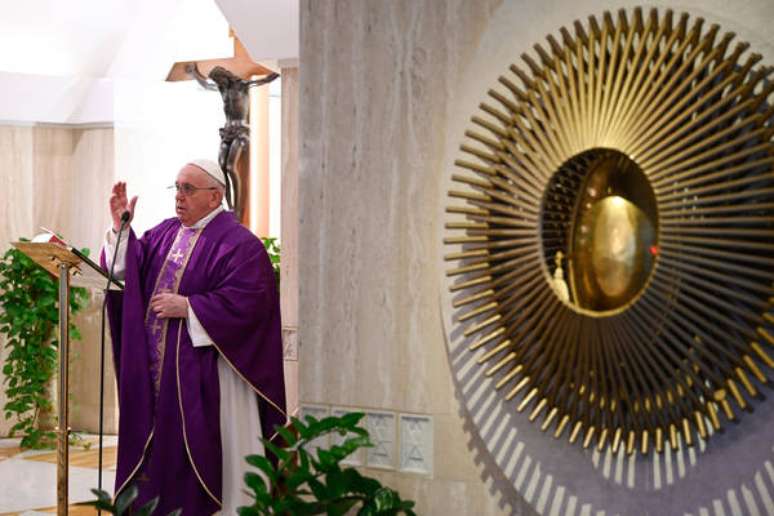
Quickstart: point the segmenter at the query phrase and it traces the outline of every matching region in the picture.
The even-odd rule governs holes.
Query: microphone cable
[[[116,243],[105,289],[101,313],[100,367],[99,412],[98,477],[98,489],[102,492],[103,454],[104,407],[104,386],[105,364],[104,356],[105,354],[105,334],[106,308],[108,296],[110,289],[110,283],[114,281],[113,275],[119,248],[121,243],[121,236],[131,216],[130,212],[127,210],[122,213],[120,226],[117,235]],[[101,510],[98,510],[98,514],[101,514]]]

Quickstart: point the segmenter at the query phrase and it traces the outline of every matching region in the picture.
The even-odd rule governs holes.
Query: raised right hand
[[[130,214],[129,223],[133,220],[135,207],[138,197],[136,196],[132,197],[131,201],[127,201],[126,186],[126,182],[116,182],[113,186],[111,195],[109,201],[109,206],[113,223],[113,230],[118,233],[121,223],[121,216],[125,211],[129,211]]]

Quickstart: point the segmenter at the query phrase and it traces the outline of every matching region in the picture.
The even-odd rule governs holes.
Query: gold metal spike
[[[733,421],[736,419],[733,411],[727,399],[722,399],[724,400],[719,401],[719,404],[724,413],[724,414],[729,421]]]
[[[747,402],[742,396],[738,388],[733,380],[727,379],[727,384],[731,393],[737,404],[741,409],[747,409]]]
[[[602,451],[604,448],[607,441],[608,429],[609,428],[603,428],[600,434],[597,447],[598,451]]]
[[[622,430],[619,426],[614,433],[613,437],[612,446],[612,451],[615,455],[618,451],[619,447],[621,443],[622,434]]]
[[[474,351],[484,345],[500,336],[504,334],[506,330],[505,328],[501,326],[491,332],[469,346],[469,351]]]
[[[446,206],[446,212],[449,213],[460,214],[480,216],[485,216],[489,215],[489,211],[485,209],[478,208],[467,206]]]
[[[480,357],[477,361],[478,364],[482,364],[492,358],[498,354],[502,351],[511,347],[511,340],[505,340],[497,345]]]
[[[490,302],[457,317],[457,322],[463,322],[467,320],[494,309],[498,306],[498,302]]]
[[[538,388],[533,388],[524,398],[517,407],[517,412],[522,412],[533,398],[538,394]]]
[[[758,343],[754,342],[751,345],[753,350],[760,359],[765,363],[767,367],[774,369],[774,361],[762,348]]]
[[[655,439],[655,448],[657,453],[661,453],[663,450],[663,431],[660,426],[656,428]]]
[[[682,419],[682,424],[683,438],[687,446],[693,446],[693,439],[692,430],[689,421],[686,417]]]
[[[495,170],[491,167],[482,165],[478,163],[474,163],[466,160],[456,160],[455,165],[462,168],[465,168],[472,171],[482,173],[491,176],[495,176],[496,174]]]
[[[469,296],[453,302],[453,307],[457,308],[465,305],[471,303],[484,299],[493,295],[495,291],[491,289],[488,289]]]
[[[596,430],[594,426],[592,425],[587,429],[583,442],[583,448],[586,449],[589,447],[593,439]]]
[[[748,368],[753,374],[757,380],[764,384],[767,384],[767,379],[763,373],[762,373],[758,367],[753,361],[749,355],[744,355],[742,358]]]
[[[505,375],[499,380],[495,386],[496,390],[501,388],[508,383],[523,370],[523,365],[519,364],[513,368]]]
[[[553,407],[549,412],[541,426],[541,431],[545,431],[549,428],[551,423],[557,414],[558,413],[558,409],[557,407]]]
[[[774,346],[774,336],[771,335],[768,331],[761,327],[757,327],[757,331],[764,339],[769,344],[773,346]]]
[[[707,405],[709,415],[712,426],[715,431],[719,431],[721,427],[717,411],[717,407],[715,403],[709,402]]]
[[[495,374],[503,367],[517,358],[517,354],[512,352],[507,355],[491,368],[486,371],[485,374],[487,376],[491,376]]]
[[[670,446],[673,451],[677,451],[678,449],[677,429],[674,424],[669,424],[669,442]]]
[[[697,410],[694,413],[695,423],[699,434],[702,439],[706,440],[708,436],[705,423],[703,414]]]
[[[554,438],[559,439],[570,420],[570,416],[566,414],[565,414],[560,421],[555,432],[554,433]]]
[[[500,314],[496,314],[480,322],[475,324],[474,324],[464,330],[463,334],[466,336],[469,336],[494,323],[502,319],[503,316]]]
[[[471,288],[476,286],[480,286],[489,282],[492,280],[492,277],[488,275],[484,275],[477,278],[454,284],[449,288],[450,292],[454,292]]]
[[[514,398],[518,393],[521,390],[529,383],[530,377],[526,376],[510,391],[508,393],[505,397],[506,400],[510,400]]]
[[[759,391],[753,386],[745,372],[739,366],[733,370],[736,372],[737,376],[744,387],[748,393],[752,396],[757,396]]]
[[[627,455],[631,455],[635,450],[636,437],[636,433],[634,430],[630,430],[632,431],[629,431],[628,437],[626,445],[626,453]]]
[[[481,257],[485,257],[489,255],[489,251],[486,249],[479,249],[475,250],[472,250],[454,253],[451,253],[444,255],[444,260],[449,261]]]
[[[457,174],[453,174],[452,179],[453,181],[462,183],[486,189],[492,188],[493,185],[491,181],[483,179],[476,177],[465,176]],[[452,196],[450,190],[449,195]]]
[[[648,430],[643,430],[641,436],[641,446],[640,451],[641,455],[645,456],[648,454],[649,448],[649,435]]]
[[[444,244],[452,245],[453,244],[466,244],[487,242],[489,239],[485,236],[460,236],[456,237],[450,237],[444,239]],[[463,273],[473,271],[471,270],[486,269],[488,266],[488,262],[483,262],[479,264],[476,264],[481,266],[472,269],[464,268],[460,269],[462,272],[455,272],[455,274]]]
[[[533,409],[528,418],[530,421],[534,421],[538,417],[540,413],[545,407],[548,401],[546,398],[542,398]]]
[[[582,430],[582,423],[581,421],[577,421],[574,426],[572,432],[570,433],[569,440],[570,443],[575,443]],[[584,443],[584,448],[588,448],[588,445]]]

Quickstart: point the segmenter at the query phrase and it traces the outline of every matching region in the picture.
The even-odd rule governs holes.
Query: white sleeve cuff
[[[188,317],[186,321],[188,332],[194,347],[200,347],[212,345],[212,340],[209,336],[204,328],[201,324],[189,303],[188,308]]]
[[[116,239],[117,235],[110,229],[107,230],[103,244],[106,263],[108,268],[110,267],[113,259],[113,255],[117,252],[115,264],[113,271],[116,279],[122,280],[125,276],[126,252],[129,230],[127,227],[122,234],[121,240],[118,244],[116,252]]]

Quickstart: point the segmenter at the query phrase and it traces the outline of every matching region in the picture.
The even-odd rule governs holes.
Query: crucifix
[[[218,162],[226,177],[226,202],[241,222],[263,236],[268,234],[268,162],[264,159],[266,165],[263,171],[259,170],[258,177],[251,178],[249,156],[248,150],[250,146],[249,104],[249,92],[251,88],[262,86],[276,79],[279,75],[252,61],[239,40],[234,35],[234,57],[230,58],[183,62],[175,63],[167,76],[167,81],[194,80],[207,90],[220,91],[226,122],[220,130],[220,143],[218,155]],[[251,206],[249,193],[251,189],[263,190],[258,197],[265,201],[258,201],[257,206]],[[251,181],[259,183],[251,185]]]

